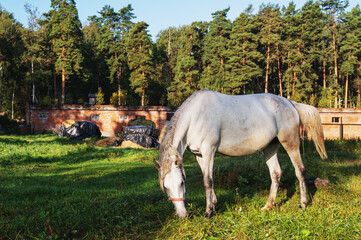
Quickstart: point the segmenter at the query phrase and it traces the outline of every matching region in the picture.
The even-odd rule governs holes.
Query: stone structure
[[[37,105],[27,104],[26,126],[30,126],[32,132],[51,132],[58,133],[62,122],[69,119],[80,121],[91,121],[98,125],[104,136],[108,136],[115,135],[121,132],[123,126],[127,125],[128,121],[139,118],[147,119],[155,122],[156,128],[161,129],[164,123],[172,117],[176,109],[171,107],[153,106],[139,107],[123,106],[117,107],[109,105],[105,105],[85,107],[78,105],[68,105],[41,107]],[[357,139],[361,138],[361,109],[346,109],[320,108],[319,109],[326,139]]]
[[[135,119],[147,119],[152,121],[156,124],[156,128],[160,129],[164,124],[165,121],[170,120],[174,113],[175,109],[171,107],[153,106],[140,107],[122,106],[118,107],[110,105],[105,105],[85,107],[78,105],[44,106],[43,107],[31,104],[27,104],[26,119],[26,125],[30,126],[31,132],[49,132],[58,133],[61,125],[63,121],[70,119],[77,121],[90,121],[95,123],[100,129],[104,137],[105,136],[110,136],[118,134],[121,132],[123,126],[127,125],[128,121]]]
[[[361,139],[361,109],[357,109],[327,108],[319,108],[319,110],[323,127],[326,140],[327,139]]]

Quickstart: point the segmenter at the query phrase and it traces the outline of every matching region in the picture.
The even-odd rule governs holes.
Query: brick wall
[[[170,107],[153,106],[139,107],[117,107],[105,105],[89,107],[85,107],[78,105],[68,105],[44,107],[29,104],[27,105],[26,120],[26,124],[30,127],[33,132],[49,132],[58,133],[61,125],[63,121],[71,119],[77,121],[90,121],[95,123],[100,129],[105,136],[114,135],[120,133],[123,126],[126,126],[129,121],[141,117],[153,121],[158,129],[162,127],[165,121],[169,120],[174,113],[175,109]]]
[[[165,121],[169,120],[175,111],[175,108],[169,107],[152,106],[140,107],[117,107],[105,105],[90,107],[86,108],[79,105],[70,105],[43,107],[27,104],[27,110],[26,123],[35,132],[41,132],[48,131],[58,133],[61,125],[63,121],[70,119],[77,121],[90,121],[96,123],[104,135],[111,135],[120,133],[123,126],[127,125],[128,121],[135,119],[139,116],[143,116],[147,119],[153,121],[158,129],[162,128]],[[337,139],[341,138],[348,139],[361,139],[361,109],[343,109],[319,108],[319,110],[326,140],[327,139]]]

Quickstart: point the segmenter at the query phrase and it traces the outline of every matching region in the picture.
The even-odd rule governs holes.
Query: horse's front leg
[[[216,203],[217,205],[217,200],[216,195],[214,190],[213,173],[213,164],[214,156],[207,158],[197,156],[197,160],[201,168],[203,174],[203,178],[206,195],[206,209],[205,213],[206,217],[210,217],[213,211],[215,211]]]

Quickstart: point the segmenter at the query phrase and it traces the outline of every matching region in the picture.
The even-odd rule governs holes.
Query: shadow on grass
[[[160,190],[157,180],[157,172],[153,165],[147,166],[142,165],[124,170],[121,165],[110,173],[101,174],[102,170],[110,170],[106,167],[95,172],[90,171],[65,174],[61,171],[57,174],[46,176],[9,176],[4,179],[0,192],[1,213],[0,222],[2,217],[9,224],[0,230],[1,236],[16,237],[12,234],[20,232],[27,236],[38,237],[45,233],[48,237],[56,234],[60,237],[81,238],[90,234],[109,236],[107,232],[117,237],[142,238],[154,234],[164,221],[173,214],[172,207]],[[47,227],[38,227],[48,223]]]

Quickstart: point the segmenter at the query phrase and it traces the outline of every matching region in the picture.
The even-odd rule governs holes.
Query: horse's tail
[[[311,139],[312,139],[315,145],[317,151],[322,159],[323,159],[327,158],[327,154],[325,149],[324,140],[323,127],[322,129],[321,119],[318,111],[315,107],[308,105],[291,101],[291,102],[297,111],[298,112],[303,129],[309,134],[311,135]]]

